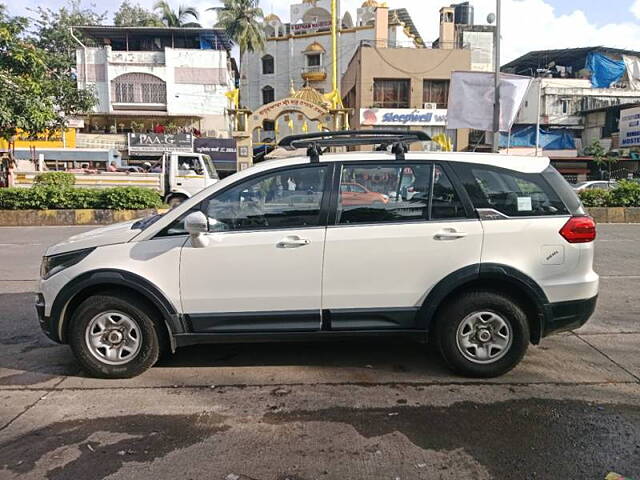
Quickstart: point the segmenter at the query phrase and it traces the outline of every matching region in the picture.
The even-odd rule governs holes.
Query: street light
[[[491,24],[492,17],[495,17],[496,24],[494,41],[495,45],[495,83],[494,116],[493,128],[494,132],[492,150],[494,153],[498,153],[499,149],[500,131],[500,114],[501,110],[500,105],[500,44],[501,22],[501,0],[496,0],[496,15],[490,14],[487,19]]]

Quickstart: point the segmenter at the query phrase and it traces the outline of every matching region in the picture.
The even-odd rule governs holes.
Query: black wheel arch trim
[[[498,281],[510,284],[526,295],[528,299],[535,305],[537,312],[536,318],[531,319],[531,343],[538,344],[543,335],[547,321],[551,314],[548,298],[540,286],[531,277],[516,269],[506,265],[494,263],[484,263],[471,265],[458,270],[450,274],[439,282],[428,294],[418,314],[418,328],[423,328],[428,331],[438,309],[446,298],[452,293],[470,283],[479,280]]]
[[[83,273],[66,284],[53,302],[50,317],[52,324],[52,330],[62,344],[66,342],[66,324],[68,317],[66,310],[69,304],[80,294],[88,289],[103,286],[125,287],[138,293],[153,304],[161,312],[171,346],[171,351],[175,350],[175,334],[185,333],[187,331],[183,322],[182,315],[178,314],[176,308],[166,297],[158,287],[145,278],[130,272],[114,269],[99,269]]]

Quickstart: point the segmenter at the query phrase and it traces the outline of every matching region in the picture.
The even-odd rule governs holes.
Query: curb
[[[633,223],[637,224],[640,223],[640,207],[592,207],[586,209],[589,215],[593,217],[596,223],[615,223],[619,224],[628,223]]]
[[[122,210],[90,209],[76,209],[74,210],[0,210],[0,226],[63,226],[86,225],[106,225],[133,220],[158,213],[162,213],[168,211],[164,209]]]

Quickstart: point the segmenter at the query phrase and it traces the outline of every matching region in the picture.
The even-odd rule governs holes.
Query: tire
[[[187,198],[181,195],[175,195],[168,198],[167,203],[171,209],[173,209],[177,207],[183,203]]]
[[[436,340],[440,351],[445,361],[453,371],[462,375],[475,378],[493,378],[507,373],[519,363],[526,353],[530,339],[527,318],[521,307],[510,298],[500,293],[489,291],[469,291],[448,302],[439,312],[436,321]]]
[[[74,354],[84,369],[93,377],[113,379],[134,377],[144,372],[157,362],[160,351],[160,343],[156,325],[147,314],[148,308],[145,304],[128,295],[100,294],[88,298],[81,303],[72,315],[69,334],[69,343]]]

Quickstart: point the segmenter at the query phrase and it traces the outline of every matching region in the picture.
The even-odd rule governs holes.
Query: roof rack
[[[347,131],[335,131],[311,133],[287,136],[279,142],[279,146],[289,150],[307,148],[307,154],[310,158],[312,163],[318,162],[324,148],[342,146],[378,145],[377,150],[383,151],[392,146],[391,150],[398,160],[404,160],[405,153],[409,150],[408,146],[412,143],[430,141],[431,137],[423,131],[374,130],[349,130]]]

